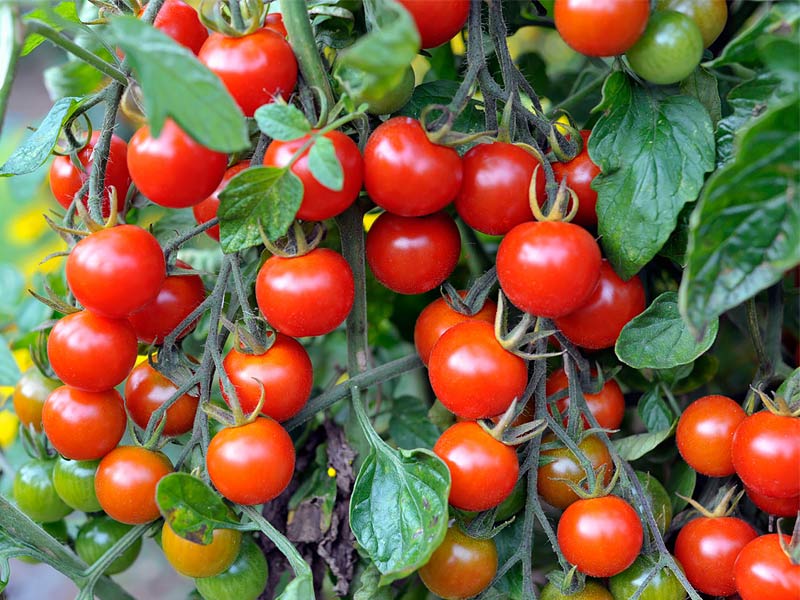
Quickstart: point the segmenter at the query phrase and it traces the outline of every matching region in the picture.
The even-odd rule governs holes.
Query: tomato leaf
[[[775,393],[776,396],[783,397],[791,408],[796,409],[800,406],[800,368],[796,368],[790,375],[778,388]]]
[[[686,270],[680,285],[680,311],[694,330],[703,331],[719,315],[780,280],[784,272],[800,262],[800,204],[798,200],[800,173],[800,137],[786,132],[796,132],[800,126],[800,103],[797,96],[773,108],[742,130],[737,139],[738,152],[735,158],[711,177],[691,218]]]
[[[389,433],[396,444],[403,449],[432,448],[442,432],[428,417],[428,408],[420,398],[412,396],[401,396],[393,400],[392,410],[389,425]]]
[[[670,428],[673,421],[674,417],[670,409],[661,397],[659,389],[655,387],[647,391],[640,399],[637,408],[639,415],[647,428],[649,432],[659,432]]]
[[[362,573],[359,580],[359,586],[353,596],[353,600],[393,600],[394,596],[390,587],[382,587],[380,581],[381,575],[373,563],[369,563],[367,567]]]
[[[80,99],[75,97],[68,97],[58,100],[52,107],[35,132],[28,137],[13,153],[0,168],[0,176],[10,176],[31,173],[42,165],[49,157],[57,141],[62,128],[67,119],[71,116],[80,105]]]
[[[665,440],[672,435],[673,427],[669,427],[660,431],[654,432],[635,434],[627,437],[611,440],[622,459],[629,461],[637,460],[654,449]]]
[[[134,17],[116,17],[108,24],[114,39],[123,51],[142,88],[144,106],[153,137],[157,137],[169,116],[192,138],[210,149],[222,152],[235,152],[248,148],[250,144],[244,115],[219,78],[198,60],[190,50],[178,44],[166,34]]]
[[[615,350],[618,358],[626,364],[638,369],[652,368],[659,369],[666,369],[692,362],[711,347],[716,337],[718,329],[718,319],[713,319],[702,338],[698,341],[680,315],[678,309],[678,295],[674,292],[665,292],[656,298],[645,311],[630,321],[623,329],[616,343]]]
[[[343,171],[332,141],[326,137],[322,136],[317,136],[309,151],[308,158],[308,166],[315,179],[324,186],[334,191],[341,191],[343,187],[344,179]]]
[[[415,88],[411,98],[407,104],[399,110],[398,114],[415,118],[419,118],[422,112],[428,105],[435,104],[448,105],[459,88],[458,81],[438,80],[421,84]],[[473,133],[485,130],[485,122],[483,113],[479,109],[479,103],[473,100],[469,100],[465,108],[454,121],[453,129],[463,133]]]
[[[671,387],[674,394],[684,394],[693,391],[711,381],[717,373],[719,366],[719,360],[717,357],[707,353],[699,357],[693,364],[693,368],[687,377]]]
[[[665,486],[670,495],[673,514],[680,512],[689,502],[678,497],[678,494],[688,498],[692,497],[696,482],[697,473],[682,460],[677,460],[673,465],[671,469],[670,474]]]
[[[683,95],[695,97],[705,107],[714,125],[721,119],[721,100],[719,95],[717,78],[709,71],[702,67],[697,67],[692,74],[680,83],[680,90]]]
[[[232,253],[261,243],[259,223],[269,239],[274,240],[285,234],[294,219],[302,201],[303,185],[299,178],[289,170],[275,167],[254,167],[237,174],[220,194],[220,205],[218,211],[221,235],[220,239],[222,248],[225,253]]]
[[[276,140],[289,141],[300,138],[311,132],[311,126],[302,111],[294,106],[276,102],[261,106],[255,112],[254,116],[259,129],[266,135]]]
[[[448,498],[450,486],[450,474],[446,465],[430,450],[395,451],[373,433],[372,449],[362,465],[355,482],[350,503],[350,515],[351,527],[358,542],[382,574],[381,581],[383,585],[408,575],[426,563],[445,536],[448,520]]]
[[[69,96],[86,96],[100,90],[108,80],[105,75],[92,66],[79,60],[71,60],[46,69],[43,74],[45,87],[51,100]]]
[[[162,515],[176,534],[196,543],[209,544],[213,539],[213,530],[219,528],[233,529],[242,527],[217,493],[201,480],[188,473],[170,473],[160,480],[156,489],[156,500]]]
[[[64,0],[53,6],[47,6],[31,11],[24,16],[24,21],[38,21],[48,25],[59,32],[71,23],[81,23],[74,0]],[[38,34],[32,34],[27,36],[21,51],[21,56],[25,56],[34,50],[45,41],[44,37]]]
[[[284,589],[284,590],[275,600],[306,600],[315,597],[313,579],[309,574],[293,578]]]
[[[678,215],[685,204],[696,199],[704,180],[704,174],[713,168],[714,152],[713,126],[707,111],[696,98],[678,95],[662,97],[653,89],[640,86],[623,73],[618,71],[611,74],[604,84],[602,101],[596,109],[602,112],[589,141],[589,155],[602,171],[594,180],[592,186],[598,193],[597,211],[602,245],[616,272],[624,279],[629,279],[651,260],[668,239],[676,226]]]

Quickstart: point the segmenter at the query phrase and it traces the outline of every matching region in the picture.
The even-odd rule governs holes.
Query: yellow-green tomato
[[[645,31],[633,47],[629,49],[626,55],[633,71],[645,80],[655,84],[664,85],[676,83],[690,75],[699,64],[703,54],[703,40],[698,26],[687,16],[676,11],[658,11],[651,16]]]
[[[212,542],[208,544],[201,544],[190,541],[176,534],[165,520],[162,529],[161,542],[162,548],[167,559],[176,571],[184,575],[197,578],[216,576],[229,568],[239,554],[242,536],[240,531],[229,529],[214,529]]]
[[[726,0],[657,0],[656,5],[657,10],[671,10],[680,12],[691,18],[699,28],[702,36],[704,47],[709,47],[717,38],[723,30],[727,21],[728,11]]]

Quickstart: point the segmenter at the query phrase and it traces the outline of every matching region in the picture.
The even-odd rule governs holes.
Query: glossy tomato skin
[[[449,277],[457,265],[461,249],[461,238],[454,220],[443,211],[422,217],[403,217],[385,211],[374,222],[366,237],[366,259],[373,273],[380,282],[393,291],[404,294],[417,294],[429,291],[439,286]]]
[[[644,31],[650,14],[649,2],[638,0],[597,0],[589,2],[581,0],[555,0],[554,15],[556,28],[564,41],[576,51],[588,56],[612,56],[624,53],[637,41]]]
[[[244,536],[239,554],[231,566],[223,572],[215,576],[195,579],[195,584],[200,595],[206,600],[256,600],[265,589],[268,577],[268,567],[263,552],[249,536]]]
[[[728,11],[725,0],[656,0],[656,10],[673,10],[683,13],[693,20],[700,30],[703,41],[703,46],[707,48],[713,43],[722,32],[727,21]]]
[[[501,288],[512,303],[522,310],[537,316],[552,318],[564,316],[581,307],[588,300],[600,277],[601,257],[599,248],[593,237],[584,229],[574,224],[562,222],[528,222],[517,226],[506,235],[500,244],[497,255],[497,274]]]
[[[78,555],[89,565],[93,564],[131,529],[131,526],[118,522],[107,516],[94,516],[81,526],[75,541],[75,548]],[[142,539],[138,538],[113,561],[104,572],[107,576],[125,571],[134,563],[141,551]]]
[[[233,385],[242,410],[248,415],[255,410],[263,390],[265,399],[261,413],[274,419],[279,422],[285,421],[298,413],[307,402],[313,385],[313,370],[311,361],[305,348],[294,339],[278,332],[271,347],[262,354],[248,354],[233,348],[224,358],[223,367]],[[223,388],[223,396],[229,404],[228,398]]]
[[[320,221],[337,216],[349,207],[357,197],[361,189],[363,181],[363,159],[355,142],[349,137],[339,131],[331,131],[324,135],[333,145],[337,157],[341,165],[344,176],[342,189],[338,191],[333,190],[320,183],[314,176],[309,167],[309,150],[305,151],[290,169],[303,182],[303,193],[302,202],[296,217],[303,220]],[[291,141],[274,140],[268,146],[262,163],[267,166],[283,167],[290,163],[293,156],[312,136],[308,135]]]
[[[717,518],[699,517],[686,524],[679,532],[675,542],[675,556],[683,567],[688,580],[697,590],[703,593],[716,596],[728,596],[736,592],[734,580],[734,563],[741,550],[758,535],[754,528],[743,520],[732,517],[721,517]]]
[[[178,389],[176,385],[153,367],[145,360],[133,369],[125,385],[125,405],[132,420],[142,429],[146,429],[152,414],[156,410],[173,396]],[[199,401],[198,395],[185,393],[166,410],[166,422],[163,429],[163,434],[169,436],[181,435],[191,430],[193,425]]]
[[[562,515],[558,524],[557,535],[559,545],[566,559],[584,573],[594,577],[611,577],[627,569],[635,560],[641,549],[643,538],[642,525],[637,514],[625,500],[615,496],[605,496],[596,498],[578,500],[569,506]],[[611,547],[615,552],[608,552]]]
[[[383,123],[374,130],[367,143],[364,154],[364,179],[367,192],[372,200],[387,211],[402,216],[422,216],[434,213],[442,209],[456,197],[462,182],[462,165],[460,157],[454,149],[434,144],[429,141],[419,121],[408,117],[394,117]]]
[[[610,579],[609,584],[614,600],[626,600],[632,597],[644,584],[649,572],[655,564],[654,558],[644,555],[637,558],[629,568]],[[642,600],[685,600],[686,592],[677,578],[672,571],[665,567],[656,573],[638,597]]]
[[[47,523],[58,521],[72,512],[72,508],[67,505],[58,495],[52,481],[52,475],[55,464],[55,460],[45,459],[46,460],[36,459],[26,463],[19,468],[14,478],[13,489],[13,495],[18,508],[36,522]]]
[[[412,67],[410,65],[403,73],[402,77],[391,89],[372,92],[366,88],[361,94],[357,94],[354,98],[355,105],[357,106],[363,103],[367,104],[367,113],[374,115],[381,115],[393,113],[401,109],[410,100],[415,88],[415,75]]]
[[[497,573],[498,559],[496,544],[492,539],[480,539],[469,536],[454,524],[448,529],[442,542],[435,550],[426,564],[419,569],[418,574],[428,589],[439,597],[450,599],[463,599],[475,596],[487,588]]]
[[[785,498],[774,498],[760,494],[754,490],[746,488],[746,492],[749,499],[760,509],[768,514],[780,517],[796,517],[800,511],[800,496]]]
[[[44,376],[36,367],[32,366],[23,373],[14,388],[12,399],[14,410],[24,427],[33,426],[34,430],[38,432],[42,430],[42,412],[45,401],[52,391],[60,386],[59,382]]]
[[[590,411],[597,421],[599,425],[605,429],[614,430],[619,428],[624,417],[625,407],[624,397],[618,383],[614,379],[606,380],[600,391],[596,394],[584,393],[584,398]],[[546,383],[546,396],[551,396],[562,390],[568,389],[568,381],[566,373],[562,367],[548,376]],[[566,424],[570,400],[568,396],[558,400],[556,405]],[[582,418],[584,426],[588,428],[590,424],[584,415]],[[592,376],[596,375],[596,371],[592,371]]]
[[[75,297],[85,308],[105,317],[122,318],[143,307],[155,298],[166,277],[166,267],[163,251],[154,236],[142,228],[132,225],[120,225],[92,233],[77,243],[71,251],[66,261],[66,279]]]
[[[101,506],[108,515],[117,521],[131,525],[148,523],[158,518],[160,514],[155,498],[156,487],[160,479],[173,471],[173,467],[169,459],[162,453],[135,446],[121,446],[114,449],[101,460],[95,478],[95,490]]]
[[[128,166],[131,176],[139,191],[154,203],[169,208],[185,208],[200,203],[214,191],[224,176],[227,165],[227,155],[206,148],[194,140],[172,120],[167,120],[157,138],[152,137],[149,126],[145,125],[135,132],[129,143]]]
[[[242,426],[223,429],[212,438],[206,457],[208,472],[212,483],[224,497],[239,504],[252,505],[261,504],[277,497],[288,485],[294,472],[295,452],[291,438],[284,428],[272,419],[260,417],[254,421]]]
[[[610,592],[598,583],[591,581],[587,581],[583,590],[575,594],[567,595],[562,594],[557,587],[550,582],[541,590],[540,600],[615,600]]]
[[[569,340],[581,347],[592,350],[597,350],[614,346],[624,326],[632,319],[644,311],[646,302],[644,287],[637,275],[626,282],[617,275],[607,260],[603,259],[600,268],[600,276],[596,286],[583,305],[569,314],[555,319],[555,324]]]
[[[77,169],[70,156],[56,156],[51,164],[49,174],[49,182],[51,191],[56,200],[63,208],[68,209],[72,202],[75,195],[89,177],[93,160],[94,148],[100,135],[99,131],[93,133],[87,145],[77,153],[77,157],[84,170]],[[104,181],[105,188],[102,203],[102,213],[105,218],[110,214],[110,187],[115,188],[117,196],[117,209],[119,213],[124,209],[126,196],[131,180],[127,164],[127,143],[119,137],[112,134]],[[81,201],[88,209],[88,194],[84,194]]]
[[[129,315],[128,319],[133,327],[139,341],[148,344],[162,344],[170,333],[196,308],[205,300],[205,289],[201,276],[194,274],[182,275],[179,270],[176,274],[167,276],[155,298],[139,310]],[[181,339],[190,333],[198,321],[193,321],[176,338]],[[183,269],[191,269],[191,265],[178,261],[177,266]]]
[[[269,13],[265,18],[264,23],[264,27],[270,29],[283,36],[284,38],[288,37],[288,33],[285,27],[281,13]]]
[[[692,468],[699,472],[712,477],[724,477],[734,473],[734,467],[731,457],[734,432],[739,425],[746,417],[744,410],[729,397],[718,395],[710,395],[697,399],[686,408],[679,419],[676,431],[676,444],[681,455]]]
[[[788,498],[800,496],[800,471],[797,467],[800,463],[800,418],[776,415],[766,411],[762,411],[752,415],[741,421],[733,436],[732,451],[732,462],[736,472],[746,486],[761,494],[775,498]]]
[[[221,181],[214,192],[209,197],[192,207],[193,214],[198,224],[204,223],[216,217],[220,202],[219,195],[225,188],[230,180],[236,175],[249,167],[249,162],[243,161],[227,169]],[[220,241],[220,228],[218,224],[207,229],[205,233],[214,240]]]
[[[243,37],[227,37],[218,33],[212,33],[202,47],[197,58],[220,78],[234,99],[247,117],[252,117],[258,107],[273,102],[277,97],[288,100],[296,85],[298,70],[296,58],[284,36],[271,29],[263,28]]]
[[[552,165],[556,181],[566,180],[566,185],[578,195],[578,210],[572,222],[588,229],[593,229],[597,227],[597,216],[596,212],[597,192],[591,188],[591,182],[600,173],[600,169],[590,158],[588,152],[588,142],[591,132],[583,129],[580,133],[583,139],[583,147],[580,153],[570,161],[565,163],[555,161]]]
[[[494,301],[487,299],[483,306],[478,312],[471,316],[459,312],[451,307],[444,298],[438,298],[426,307],[420,314],[415,324],[414,333],[414,340],[417,351],[424,364],[428,365],[431,352],[435,344],[444,333],[452,327],[462,322],[473,320],[483,321],[490,324],[494,323],[497,306]],[[462,291],[460,296],[465,297],[467,293]]]
[[[345,259],[333,250],[322,248],[317,248],[306,254],[289,258],[272,256],[261,266],[256,281],[256,297],[259,308],[270,325],[278,331],[292,337],[318,336],[328,333],[343,323],[352,308],[355,292],[353,274]]]
[[[50,394],[44,406],[43,413],[43,428],[53,447],[66,458],[77,460],[91,460],[100,459],[117,446],[125,431],[127,419],[121,396],[114,388],[100,392],[89,392],[63,385]]]
[[[701,32],[697,26],[687,15],[674,11],[655,11],[649,21],[647,28],[634,46],[629,49],[626,55],[631,68],[642,78],[654,84],[665,85],[675,83],[689,76],[702,59],[703,43]]]
[[[56,460],[53,472],[53,484],[58,495],[67,505],[76,510],[88,513],[102,510],[94,489],[94,481],[97,468],[100,460],[81,461],[69,460],[59,456]]]
[[[125,379],[135,364],[138,348],[135,334],[127,320],[111,319],[93,314],[87,311],[81,311],[63,317],[53,328],[48,338],[47,347],[48,358],[53,369],[59,379],[69,386],[91,392],[101,392],[113,388]]]
[[[743,548],[736,560],[734,568],[736,588],[742,600],[796,600],[800,595],[800,565],[793,564],[780,545],[779,534],[769,534],[755,538]],[[784,543],[788,544],[790,540],[789,536],[782,535]]]
[[[429,363],[429,377],[435,394],[448,410],[465,419],[490,418],[504,413],[514,399],[521,397],[527,384],[527,365],[523,359],[504,349],[496,339],[493,326],[483,321],[468,321],[456,325],[447,330],[433,347]]]
[[[218,574],[229,568],[238,555],[241,545],[242,535],[240,531],[229,529],[214,529],[212,542],[208,544],[195,543],[177,535],[165,520],[161,532],[161,543],[164,554],[168,561],[178,573],[190,577],[210,577]]]
[[[451,474],[452,483],[449,499],[449,503],[459,509],[471,511],[482,511],[499,505],[510,495],[516,483],[519,472],[518,458],[515,450],[492,437],[475,422],[467,421],[453,424],[440,437],[432,449],[447,465]]]
[[[465,223],[476,230],[489,235],[504,235],[516,226],[534,218],[530,207],[529,192],[530,183],[537,166],[535,187],[538,200],[542,202],[545,197],[545,182],[544,171],[535,157],[516,145],[502,142],[476,145],[463,156],[463,181],[459,192],[455,199],[455,208]]]
[[[562,445],[554,449],[542,450],[541,456],[552,461],[538,468],[537,487],[540,497],[553,507],[564,509],[579,499],[578,495],[568,486],[567,481],[571,482],[576,485],[581,485],[587,474],[577,457],[566,447]],[[593,467],[596,474],[604,467],[603,481],[606,486],[610,482],[614,469],[613,461],[604,443],[596,435],[591,435],[584,438],[578,443],[578,447],[589,460]],[[542,438],[542,444],[556,442],[555,436],[550,435]]]
[[[443,44],[455,36],[465,25],[469,12],[469,0],[440,0],[433,2],[426,0],[399,0],[402,5],[409,11],[419,32],[422,48],[433,48]]]
[[[196,55],[208,37],[208,32],[200,20],[195,9],[180,0],[166,0],[159,11],[153,23],[155,27],[168,35],[178,43],[188,48]]]

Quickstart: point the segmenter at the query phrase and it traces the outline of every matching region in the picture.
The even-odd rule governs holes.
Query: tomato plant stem
[[[243,512],[258,528],[266,537],[272,541],[281,553],[286,557],[297,577],[311,577],[311,570],[309,566],[293,545],[268,521],[263,516],[258,510],[250,506],[242,506]]]
[[[281,7],[284,23],[288,33],[288,39],[297,59],[303,77],[310,86],[318,88],[327,100],[330,107],[335,103],[330,83],[318,51],[305,2],[291,1],[283,3]]]
[[[102,202],[104,195],[104,187],[106,168],[110,151],[111,142],[117,114],[124,90],[125,85],[115,82],[106,89],[106,110],[98,139],[94,149],[94,155],[89,180],[89,196],[88,203],[90,216],[97,222],[102,222]],[[117,190],[118,194],[122,190]]]

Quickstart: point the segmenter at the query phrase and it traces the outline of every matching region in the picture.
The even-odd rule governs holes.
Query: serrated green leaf
[[[170,117],[188,134],[199,143],[211,149],[222,152],[234,152],[246,149],[250,144],[244,115],[218,77],[199,61],[191,51],[175,42],[171,37],[134,17],[115,17],[108,26],[116,43],[122,49],[142,88],[144,107],[153,136],[159,135],[166,119]]]
[[[40,8],[27,13],[24,17],[24,21],[38,21],[48,25],[58,31],[61,31],[68,23],[81,23],[80,19],[78,15],[74,0],[65,0],[53,6]],[[45,41],[44,37],[38,34],[32,34],[27,36],[21,52],[21,56],[25,56],[38,47],[41,43]]]
[[[780,280],[784,272],[800,262],[800,202],[798,198],[798,182],[800,178],[800,138],[796,133],[800,128],[800,104],[797,97],[774,107],[740,132],[736,142],[739,149],[735,159],[711,177],[691,218],[687,262],[680,288],[680,309],[689,324],[698,331],[704,330],[712,319]]]
[[[653,432],[659,432],[670,428],[674,417],[670,409],[661,397],[660,392],[658,388],[650,388],[640,399],[638,403],[637,410],[648,431]]]
[[[49,157],[57,141],[63,125],[80,105],[80,99],[75,97],[67,97],[59,100],[55,103],[36,131],[32,134],[20,145],[0,168],[0,176],[10,176],[31,173],[43,164]]]
[[[671,427],[660,431],[637,434],[622,438],[611,440],[615,447],[621,458],[628,461],[636,460],[650,452],[665,440],[672,435],[673,428]]]
[[[654,257],[676,227],[677,219],[684,205],[695,200],[703,184],[705,173],[713,168],[714,154],[713,127],[708,113],[696,98],[679,95],[660,97],[655,90],[638,85],[625,74],[618,71],[610,75],[604,85],[602,103],[596,108],[603,113],[594,128],[589,143],[589,155],[602,171],[591,184],[598,193],[597,211],[602,245],[616,272],[625,279],[629,279]]]
[[[718,329],[718,319],[713,319],[702,338],[698,341],[682,318],[678,310],[678,294],[674,292],[665,292],[656,298],[645,311],[630,321],[623,329],[616,343],[615,350],[618,358],[626,364],[638,369],[652,368],[659,369],[667,369],[692,362],[709,349],[715,340]]]
[[[402,396],[393,399],[392,411],[389,423],[389,433],[391,437],[398,446],[405,449],[426,448],[432,448],[442,432],[428,417],[428,406],[419,398],[411,396]]]
[[[679,460],[672,465],[669,477],[665,486],[669,493],[671,500],[673,515],[679,512],[689,503],[678,496],[678,494],[691,499],[696,483],[697,473],[682,460]]]
[[[311,126],[303,113],[297,107],[276,102],[261,106],[255,112],[254,116],[259,129],[266,135],[276,140],[289,141],[300,138],[311,132]]]
[[[721,105],[721,100],[719,95],[717,78],[709,71],[703,67],[699,67],[694,70],[692,74],[680,83],[680,90],[682,94],[696,98],[707,110],[714,125],[721,119],[722,110]]]
[[[299,178],[289,170],[275,167],[254,167],[237,174],[220,194],[220,205],[218,211],[221,235],[220,240],[223,252],[231,253],[262,243],[259,223],[269,239],[274,240],[284,235],[293,221],[302,201],[303,185]]]
[[[344,176],[341,164],[336,154],[334,146],[331,140],[323,136],[318,136],[311,147],[308,156],[308,166],[313,176],[319,183],[333,191],[342,191],[344,180]]]
[[[20,377],[21,373],[7,342],[5,338],[0,335],[0,385],[5,386],[15,386]]]

